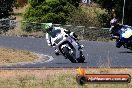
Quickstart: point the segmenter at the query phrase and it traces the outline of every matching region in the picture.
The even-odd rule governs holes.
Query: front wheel
[[[81,50],[81,54],[80,52],[81,55],[80,58],[77,59],[78,63],[84,63],[85,58]]]
[[[76,61],[71,53],[70,54],[70,49],[66,47],[65,47],[61,49],[63,50],[62,51],[67,58],[73,63],[76,63]]]
[[[132,44],[126,43],[125,42],[123,46],[125,47],[123,48],[126,48],[132,51]]]
[[[116,40],[116,47],[119,48],[124,44],[119,40]]]
[[[132,47],[130,46],[129,46],[126,48],[132,51]]]

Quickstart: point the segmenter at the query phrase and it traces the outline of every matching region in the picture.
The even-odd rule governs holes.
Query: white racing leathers
[[[63,52],[59,49],[61,49],[66,46],[70,46],[67,48],[71,49],[72,52],[70,53],[74,53],[74,55],[75,59],[76,59],[80,58],[81,54],[80,56],[81,53],[79,52],[81,52],[79,48],[79,44],[76,42],[74,38],[71,38],[73,37],[65,32],[67,30],[59,27],[54,27],[54,28],[50,34],[46,34],[46,39],[48,44],[55,45],[55,48],[59,50],[60,53],[61,51],[61,53]],[[74,48],[71,48],[72,47]]]

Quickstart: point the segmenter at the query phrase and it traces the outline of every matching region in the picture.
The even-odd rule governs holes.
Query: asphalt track
[[[132,67],[132,52],[129,50],[123,48],[123,47],[119,49],[115,47],[115,46],[114,42],[105,42],[87,41],[80,41],[80,43],[84,45],[84,55],[86,58],[85,63],[72,63],[67,59],[66,59],[62,56],[56,56],[54,53],[54,48],[48,47],[45,39],[44,38],[40,38],[22,37],[0,36],[0,47],[12,48],[26,50],[31,51],[36,53],[48,55],[54,57],[50,60],[52,61],[43,62],[39,62],[27,64],[26,63],[24,64],[6,65],[0,65],[0,68],[57,68],[55,67],[62,68],[72,68],[81,66],[82,67],[118,67]]]

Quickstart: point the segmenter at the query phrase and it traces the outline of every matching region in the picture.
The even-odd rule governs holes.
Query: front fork
[[[124,44],[119,40],[121,39],[116,39],[116,47],[119,48]]]
[[[73,41],[72,44],[75,50],[75,56],[76,60],[78,58],[80,58],[81,53],[79,52],[81,52],[79,48],[80,47],[78,43],[75,41]]]

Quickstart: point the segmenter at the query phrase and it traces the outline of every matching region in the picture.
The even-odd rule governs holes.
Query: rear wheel
[[[76,61],[72,55],[70,54],[70,50],[66,47],[65,46],[62,50],[64,54],[72,63],[76,63]]]
[[[132,47],[130,49],[132,52]]]
[[[132,51],[132,47],[131,46],[129,47],[126,48]]]
[[[132,50],[132,44],[128,43],[124,43],[124,47],[128,49]]]

